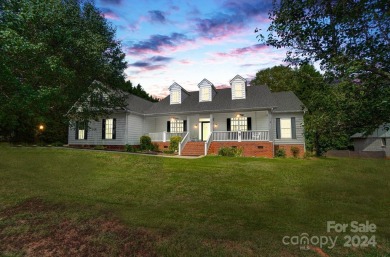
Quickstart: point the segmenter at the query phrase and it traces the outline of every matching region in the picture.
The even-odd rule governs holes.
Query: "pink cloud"
[[[217,89],[221,89],[230,88],[230,86],[225,84],[221,84],[214,87]]]
[[[120,20],[120,17],[115,13],[111,11],[107,11],[109,12],[102,13],[103,17],[107,19],[114,20]]]
[[[235,57],[247,54],[257,53],[258,52],[265,49],[268,49],[269,47],[263,44],[258,44],[247,47],[239,48],[234,49],[227,53],[221,52],[216,53],[215,55],[219,57]]]
[[[194,62],[184,59],[182,60],[180,60],[179,63],[184,64],[191,64]]]

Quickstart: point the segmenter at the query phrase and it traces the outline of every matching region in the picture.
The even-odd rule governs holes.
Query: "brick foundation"
[[[102,145],[104,146],[106,150],[121,151],[125,151],[125,146],[121,145]],[[95,149],[93,148],[97,145],[87,145],[71,144],[69,147],[85,149]],[[135,147],[137,147],[136,145]]]
[[[159,150],[161,151],[168,150],[169,148],[169,146],[170,142],[152,142],[152,144],[157,144],[159,146]]]
[[[304,156],[304,145],[302,144],[282,144],[280,145],[275,145],[275,152],[278,149],[285,149],[286,155],[286,157],[293,157],[291,150],[292,147],[297,147],[299,150],[298,158],[303,158]]]
[[[273,143],[271,142],[261,142],[257,141],[243,142],[219,142],[213,141],[210,146],[208,152],[208,154],[218,154],[218,150],[222,147],[234,147],[243,148],[243,156],[250,157],[262,157],[273,158]]]

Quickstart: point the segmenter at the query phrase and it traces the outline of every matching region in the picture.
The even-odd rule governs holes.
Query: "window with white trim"
[[[245,84],[243,83],[234,83],[232,86],[232,99],[245,99]]]
[[[105,139],[113,139],[113,132],[114,134],[113,128],[114,130],[113,125],[113,119],[106,119],[105,128]]]
[[[181,120],[173,119],[175,120],[171,120],[170,125],[170,132],[173,133],[182,133],[184,130],[184,122],[185,121]]]
[[[231,131],[247,131],[248,129],[247,117],[239,116],[240,117],[231,118]]]
[[[86,129],[85,124],[84,122],[80,122],[78,125],[78,138],[79,140],[83,140],[85,139]]]
[[[211,96],[210,98],[211,94],[210,95],[211,88],[209,87],[204,87],[200,88],[200,101],[211,101]]]
[[[86,140],[87,138],[87,136],[88,122],[81,122],[77,121],[76,124],[76,139],[79,140]]]
[[[170,100],[171,104],[179,104],[180,102],[180,91],[178,90],[173,90],[172,92],[171,90]]]
[[[291,139],[292,137],[291,123],[291,119],[289,118],[281,118],[280,121],[280,126],[281,138],[284,139]]]

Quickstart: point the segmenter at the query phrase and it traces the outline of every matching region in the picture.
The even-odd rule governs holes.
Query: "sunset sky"
[[[249,80],[253,78],[258,70],[281,64],[285,54],[285,50],[279,50],[265,46],[258,42],[254,31],[257,26],[265,32],[269,24],[268,13],[272,5],[272,0],[257,1],[251,0],[207,0],[189,1],[149,0],[128,1],[124,0],[97,0],[96,4],[103,14],[113,25],[117,30],[117,38],[121,40],[128,64],[127,75],[134,85],[140,83],[147,92],[160,97],[166,95],[168,87],[175,81],[189,91],[197,90],[197,84],[205,77],[217,87],[226,85],[237,73]]]

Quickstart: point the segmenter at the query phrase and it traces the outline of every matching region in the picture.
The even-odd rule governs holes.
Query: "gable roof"
[[[188,91],[184,89],[181,85],[176,82],[175,82],[167,89],[171,90],[173,86],[174,87],[178,87],[184,92],[187,94],[188,94]]]
[[[214,87],[213,83],[212,83],[208,80],[205,78],[199,83],[198,82],[198,87],[202,84],[206,84]]]
[[[238,79],[242,80],[246,82],[247,82],[247,80],[241,76],[240,75],[236,75],[236,76],[228,82],[231,84],[233,80]]]

